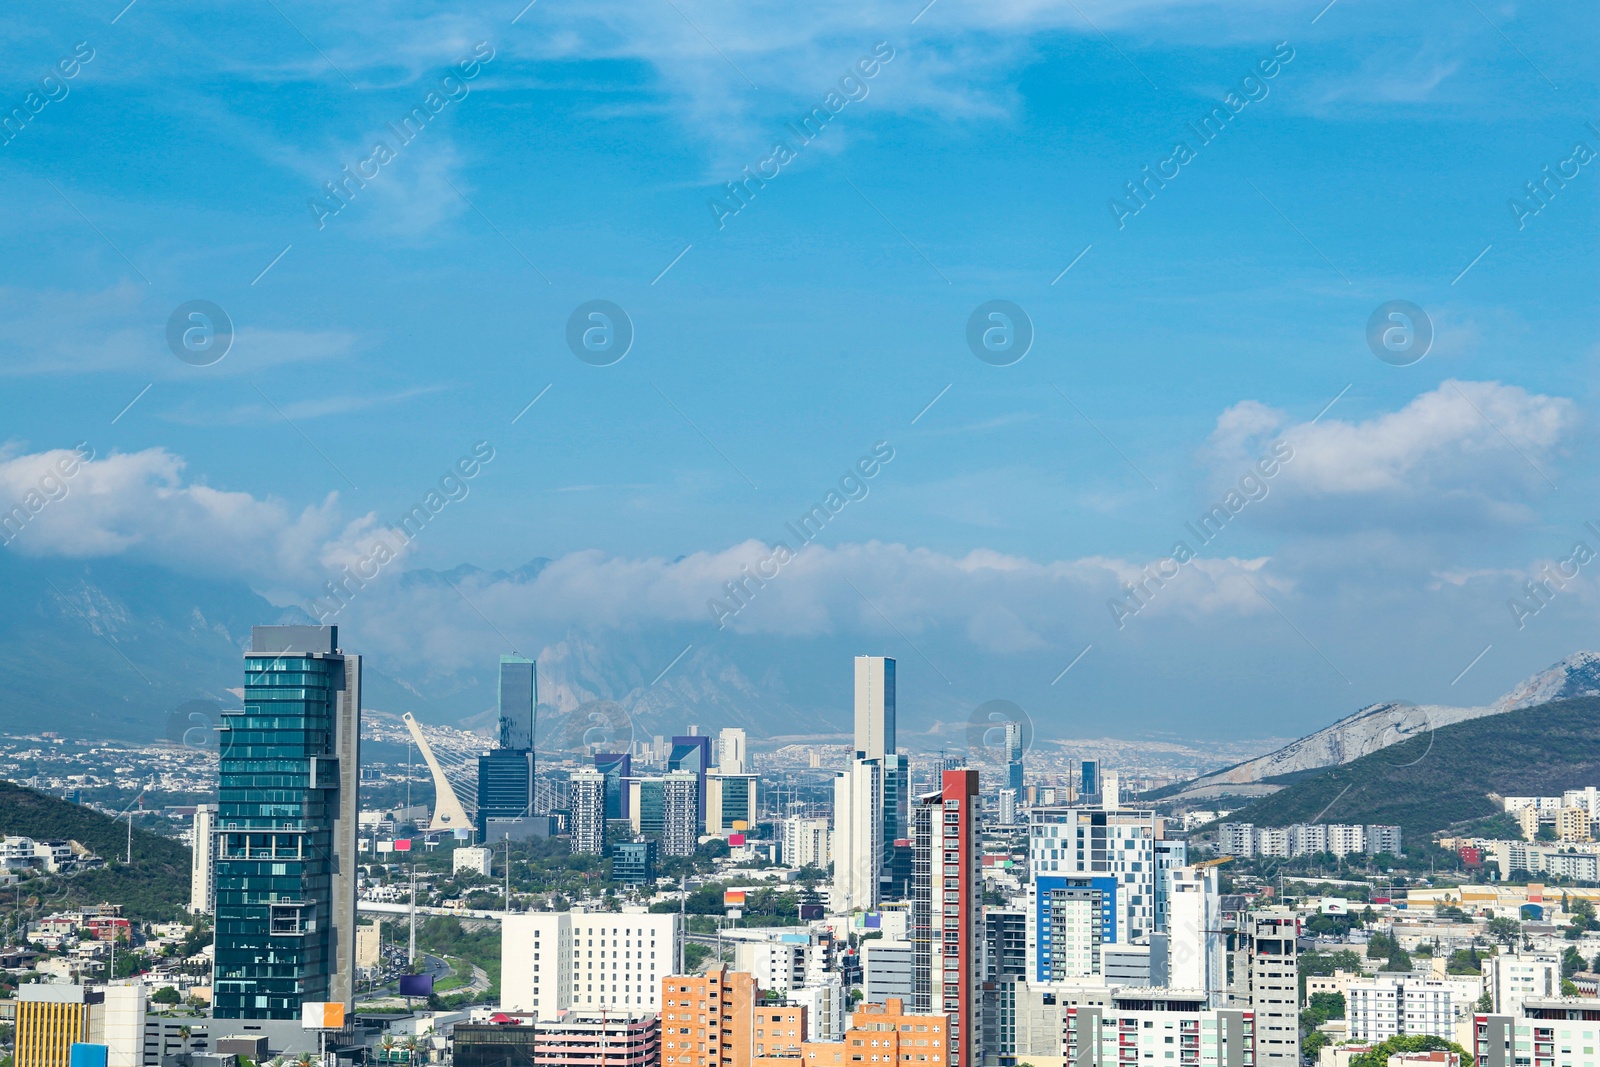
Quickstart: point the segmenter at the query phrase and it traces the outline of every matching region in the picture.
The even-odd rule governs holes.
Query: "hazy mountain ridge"
[[[1461,722],[1508,713],[1556,701],[1600,695],[1600,652],[1580,651],[1521,682],[1488,707],[1460,707],[1387,702],[1375,704],[1270,753],[1199,778],[1165,792],[1163,799],[1176,799],[1192,795],[1219,795],[1232,786],[1256,786],[1245,792],[1258,793],[1271,789],[1261,784],[1276,777],[1347,764],[1420,735]]]

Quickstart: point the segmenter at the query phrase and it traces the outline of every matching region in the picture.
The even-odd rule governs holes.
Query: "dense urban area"
[[[850,742],[759,746],[739,727],[642,738],[613,729],[544,728],[534,661],[502,656],[494,736],[361,709],[360,660],[341,653],[331,627],[257,627],[237,708],[197,701],[176,711],[168,735],[143,745],[14,734],[3,747],[3,1030],[7,1067],[242,1067],[294,1063],[727,1067],[1203,1065],[1209,1067],[1593,1066],[1600,1018],[1600,792],[1594,784],[1551,795],[1492,795],[1490,810],[1435,833],[1390,823],[1252,821],[1248,797],[1184,794],[1183,782],[1223,766],[1181,746],[1043,745],[1015,704],[984,705],[960,751],[911,753],[897,743],[895,660],[857,656]]]

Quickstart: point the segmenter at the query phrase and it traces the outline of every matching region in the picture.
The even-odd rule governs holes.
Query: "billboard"
[[[411,851],[412,843],[411,839],[395,839],[393,842],[393,850],[396,852],[407,852]]]
[[[326,1029],[343,1029],[345,1022],[345,1006],[343,1002],[302,1002],[302,1028],[307,1030]]]
[[[107,1067],[109,1050],[106,1044],[74,1043],[70,1045],[69,1056],[69,1067]]]
[[[433,974],[416,974],[414,975],[401,975],[399,981],[399,992],[401,996],[414,997],[427,997],[433,994]]]
[[[724,907],[742,907],[746,902],[746,891],[742,889],[736,890],[725,890],[724,897]]]

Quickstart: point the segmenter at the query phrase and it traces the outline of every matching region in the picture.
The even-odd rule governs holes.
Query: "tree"
[[[1519,921],[1503,916],[1499,916],[1489,920],[1487,927],[1487,933],[1494,940],[1504,943],[1508,948],[1514,946],[1521,936],[1521,925]]]
[[[1459,1054],[1462,1063],[1470,1063],[1471,1055],[1459,1044],[1429,1035],[1401,1035],[1385,1040],[1370,1050],[1350,1058],[1350,1067],[1387,1067],[1389,1057],[1395,1053],[1443,1050]]]
[[[1562,955],[1562,975],[1564,979],[1570,979],[1573,974],[1584,969],[1585,963],[1584,959],[1574,946],[1567,946]]]
[[[151,995],[150,999],[153,1004],[176,1005],[181,1002],[181,996],[173,986],[164,986]]]

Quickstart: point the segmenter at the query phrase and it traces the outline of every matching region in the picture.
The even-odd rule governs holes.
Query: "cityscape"
[[[996,0],[480,0],[66,0],[8,5],[0,26],[0,537],[0,1067],[1600,1067],[1600,464],[1595,464],[1600,343],[1600,8],[1591,0]]]

